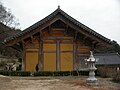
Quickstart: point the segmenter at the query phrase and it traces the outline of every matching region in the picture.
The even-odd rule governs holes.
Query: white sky
[[[55,10],[57,9],[58,5],[60,5],[60,8],[68,14],[80,22],[84,24],[97,32],[110,39],[113,40],[117,41],[120,45],[120,0],[2,0],[2,2],[7,8],[11,9],[12,13],[19,19],[21,29],[23,30],[28,27],[40,20],[42,19],[51,13]]]

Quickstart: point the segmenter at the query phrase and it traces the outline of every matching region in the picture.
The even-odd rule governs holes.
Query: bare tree
[[[6,19],[6,13],[7,13],[6,9],[2,4],[1,2],[0,5],[0,22],[2,22],[3,24],[5,17]]]
[[[5,8],[1,2],[0,3],[0,22],[6,25],[7,26],[9,26],[15,28],[18,26],[19,26],[19,22],[18,21],[15,17],[11,12],[11,10],[6,8],[6,6]]]

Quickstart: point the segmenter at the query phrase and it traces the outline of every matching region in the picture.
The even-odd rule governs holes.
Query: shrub
[[[43,72],[45,71],[41,71],[39,72],[34,72],[34,76],[53,76],[53,73],[48,71]]]
[[[112,68],[104,66],[102,67],[103,66],[99,67],[98,68],[97,70],[99,75],[104,78],[113,78],[113,77],[116,72],[117,71]]]
[[[120,83],[120,71],[117,71],[114,76],[113,79],[114,82]]]
[[[2,75],[11,76],[30,76],[30,72],[22,71],[0,71],[1,76]]]
[[[6,66],[5,65],[5,61],[1,61],[0,63],[0,67]]]
[[[35,72],[21,71],[0,71],[1,76],[2,75],[11,76],[76,76],[83,75],[87,75],[88,77],[89,72],[87,71],[45,71]],[[79,75],[78,74],[79,72]]]
[[[35,71],[34,76],[78,76],[78,75],[77,71],[52,71],[54,72],[48,71],[39,71],[41,72],[36,72]],[[78,71],[79,73],[79,75],[88,75],[90,73],[87,71]]]

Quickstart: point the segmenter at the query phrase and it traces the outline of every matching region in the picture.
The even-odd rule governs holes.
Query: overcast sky
[[[117,41],[120,45],[120,0],[2,0],[2,4],[3,3],[5,7],[9,8],[15,16],[16,17],[19,19],[21,29],[23,30],[28,27],[40,20],[42,19],[51,13],[55,10],[57,9],[58,5],[60,5],[60,8],[68,14],[79,21],[80,22],[84,24],[97,32],[110,39],[113,40]]]

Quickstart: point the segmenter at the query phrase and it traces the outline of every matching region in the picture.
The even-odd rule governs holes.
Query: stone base
[[[98,80],[86,80],[86,83],[91,86],[97,86],[98,84]]]

